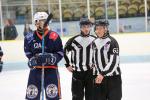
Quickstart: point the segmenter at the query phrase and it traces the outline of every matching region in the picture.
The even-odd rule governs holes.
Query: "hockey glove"
[[[31,57],[28,63],[28,66],[31,68],[35,68],[33,67],[38,65],[37,60],[37,58],[36,57],[32,57],[32,59]]]
[[[56,57],[51,53],[42,53],[44,54],[40,53],[37,57],[37,63],[41,63],[43,65],[48,65],[46,64],[53,65],[56,63]]]

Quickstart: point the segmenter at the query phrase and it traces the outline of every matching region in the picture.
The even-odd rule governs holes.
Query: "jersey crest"
[[[50,40],[51,38],[54,42],[58,37],[58,34],[55,32],[51,32],[49,38]]]

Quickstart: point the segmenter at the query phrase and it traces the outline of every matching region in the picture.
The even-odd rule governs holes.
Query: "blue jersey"
[[[49,53],[55,54],[53,55],[55,56],[57,60],[55,64],[57,67],[57,63],[62,59],[63,55],[63,48],[62,41],[58,34],[56,32],[52,31],[46,30],[44,34],[44,52]],[[25,53],[28,58],[29,59],[37,54],[42,53],[42,36],[39,32],[38,34],[38,31],[34,31],[33,34],[30,34],[26,35],[25,39],[24,40],[24,49]],[[50,65],[45,65],[48,66]]]

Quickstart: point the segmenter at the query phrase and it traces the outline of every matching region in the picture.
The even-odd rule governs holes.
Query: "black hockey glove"
[[[38,65],[37,60],[37,58],[36,57],[32,57],[32,59],[31,57],[28,63],[28,66],[31,68],[35,68],[33,67]]]
[[[41,63],[43,65],[48,65],[46,64],[54,65],[56,62],[56,57],[51,53],[42,53],[44,54],[40,53],[37,57],[37,63]]]

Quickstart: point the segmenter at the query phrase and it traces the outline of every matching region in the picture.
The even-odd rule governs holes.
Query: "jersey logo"
[[[34,48],[39,49],[37,48],[41,48],[41,43],[34,43]]]
[[[104,47],[105,50],[108,50],[109,46],[109,44],[105,44]]]
[[[29,85],[27,89],[27,93],[26,94],[28,98],[33,99],[37,97],[38,93],[38,88],[34,85]]]
[[[56,97],[58,93],[58,89],[56,85],[55,84],[51,84],[49,85],[48,85],[46,89],[46,93],[49,98],[55,98]]]
[[[58,34],[55,32],[51,32],[49,38],[50,40],[51,38],[54,42],[58,37]]]

